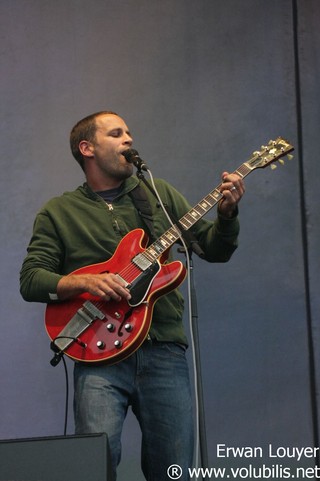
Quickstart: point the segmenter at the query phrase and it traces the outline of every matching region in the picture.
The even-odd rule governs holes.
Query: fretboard
[[[188,230],[198,221],[204,216],[222,199],[223,195],[220,191],[221,183],[182,217],[179,222],[183,229]],[[180,238],[180,230],[178,226],[174,225],[168,229],[165,233],[145,250],[143,254],[150,262],[154,262]],[[243,163],[234,173],[239,175],[242,178],[248,175],[252,170],[247,163]]]

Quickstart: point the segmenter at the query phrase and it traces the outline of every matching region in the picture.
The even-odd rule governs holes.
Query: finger
[[[244,190],[244,183],[242,179],[240,177],[236,176],[232,179],[233,186],[234,185],[236,187],[237,191],[241,194],[243,194]]]
[[[230,184],[232,186],[228,185],[228,188],[222,191],[223,197],[223,201],[222,199],[223,204],[235,207],[235,206],[240,200],[242,196],[242,193],[238,190],[234,184]]]
[[[240,196],[238,195],[236,190],[232,191],[228,190],[223,191],[223,193],[224,198],[223,201],[225,204],[232,205],[236,204],[240,198]]]
[[[221,192],[224,193],[224,191],[228,191],[232,193],[237,197],[239,194],[240,198],[243,194],[245,189],[244,190],[244,185],[242,180],[237,176],[235,176],[229,180],[221,185]]]
[[[225,195],[226,192],[232,193],[236,193],[237,191],[237,187],[234,183],[230,181],[226,181],[221,184],[220,190],[223,195]]]
[[[130,292],[125,286],[124,282],[119,276],[112,274],[108,274],[104,279],[105,284],[105,288],[104,289],[106,294],[108,295],[113,299],[118,301],[124,298],[128,300],[131,298]]]
[[[112,280],[115,283],[111,286],[113,286],[113,288],[117,293],[123,297],[127,298],[131,298],[130,292],[128,288],[127,289],[128,284],[118,275],[111,274]]]

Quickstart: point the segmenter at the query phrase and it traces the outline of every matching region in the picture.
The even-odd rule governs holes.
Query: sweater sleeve
[[[210,262],[227,262],[231,257],[238,246],[238,237],[240,228],[239,225],[238,215],[235,215],[233,218],[229,219],[223,217],[218,214],[216,220],[208,223],[212,225],[199,225],[199,230],[197,236],[199,238],[199,242],[205,253],[205,259]]]
[[[33,232],[27,251],[27,255],[22,265],[20,273],[20,291],[24,300],[34,302],[48,302],[56,299],[57,284],[62,276],[60,272],[64,249],[62,243],[57,234],[54,224],[51,220],[47,212],[43,209],[37,216],[34,223]]]

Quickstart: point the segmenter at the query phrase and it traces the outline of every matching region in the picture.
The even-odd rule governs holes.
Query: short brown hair
[[[119,115],[112,111],[101,111],[92,114],[84,118],[78,122],[72,129],[70,135],[70,145],[72,153],[74,157],[80,165],[84,171],[84,161],[83,156],[79,148],[80,142],[84,140],[93,142],[97,128],[96,123],[96,118],[101,115]]]

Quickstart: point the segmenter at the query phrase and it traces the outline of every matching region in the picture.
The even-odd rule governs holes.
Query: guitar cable
[[[83,342],[79,339],[79,338],[71,336],[57,336],[51,341],[50,346],[51,350],[55,352],[55,354],[53,358],[50,362],[50,364],[54,367],[59,363],[62,358],[64,351],[59,348],[56,343],[57,340],[62,339],[68,339],[73,341],[80,345],[81,347],[85,348],[88,346]]]
[[[67,366],[63,351],[59,350],[55,355],[53,359],[49,363],[54,367],[62,360],[64,368],[65,376],[66,391],[65,398],[65,406],[64,423],[63,436],[67,435],[68,414],[69,398],[69,379]],[[55,351],[58,347],[54,344],[55,338],[50,344],[50,348]]]
[[[65,375],[66,392],[65,399],[65,406],[64,423],[63,436],[67,435],[68,416],[69,398],[69,379],[68,370],[66,362],[64,355],[64,351],[60,349],[55,343],[59,339],[68,339],[72,340],[77,343],[83,347],[86,347],[86,344],[79,339],[74,337],[68,336],[58,336],[51,341],[50,346],[51,350],[55,352],[55,354],[50,363],[53,367],[56,367],[62,359]]]
[[[62,354],[62,359],[64,367],[66,384],[66,388],[65,405],[65,411],[64,430],[63,435],[66,436],[67,434],[68,415],[69,397],[69,382],[68,371],[65,358]]]

